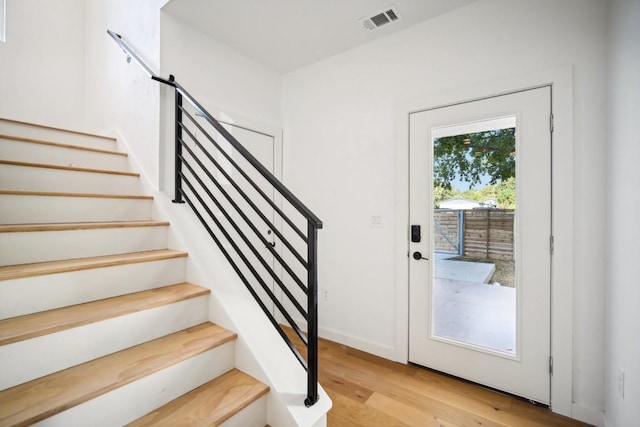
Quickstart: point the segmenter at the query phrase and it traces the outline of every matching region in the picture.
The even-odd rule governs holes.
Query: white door
[[[274,224],[274,210],[252,185],[234,169],[233,177],[252,203],[254,203],[265,218],[261,217],[248,203],[240,197],[236,196],[238,205],[242,211],[258,230],[260,234],[267,242],[275,247],[276,241],[273,231],[265,219]],[[234,136],[269,172],[274,173],[274,137],[267,134],[230,123],[222,123],[226,130]],[[241,219],[239,214],[233,214],[234,218],[242,231],[257,250],[258,255],[254,254],[241,239],[237,239],[240,247],[252,266],[257,272],[271,291],[275,293],[275,283],[269,271],[274,269],[274,259],[269,247],[255,237],[256,235],[249,225]],[[270,200],[274,201],[274,188],[250,164],[247,160],[224,142],[222,142],[223,148],[227,148],[233,159],[247,175]],[[242,269],[247,277],[255,284],[254,288],[267,307],[274,313],[274,305],[263,289],[255,282],[249,269],[243,266]],[[233,191],[227,182],[227,187],[231,193],[238,193]]]
[[[194,113],[196,120],[219,146],[219,150],[196,128],[191,128],[191,132],[198,138],[218,165],[200,153],[203,163],[200,173],[204,175],[206,170],[214,176],[217,186],[210,180],[205,182],[205,186],[217,202],[209,202],[210,209],[238,247],[236,251],[217,226],[212,226],[226,249],[267,307],[273,314],[273,304],[251,270],[253,269],[271,291],[275,292],[274,281],[269,270],[274,271],[274,259],[269,246],[275,247],[277,240],[270,223],[277,227],[274,210],[267,200],[275,201],[274,189],[256,169],[226,141],[224,137],[207,123],[205,119]],[[271,173],[275,175],[276,157],[275,137],[261,131],[238,125],[228,120],[221,122],[222,126],[234,137]],[[191,138],[184,138],[190,146],[194,145]],[[247,258],[249,266],[242,260],[241,255]],[[228,194],[233,203],[228,200],[224,193]],[[232,162],[236,163],[240,169],[235,168]],[[279,275],[279,269],[274,274]],[[267,197],[262,197],[261,192]]]
[[[409,361],[545,404],[550,403],[550,278],[551,198],[551,86],[537,88],[423,111],[410,114],[410,231],[409,235],[410,319]]]

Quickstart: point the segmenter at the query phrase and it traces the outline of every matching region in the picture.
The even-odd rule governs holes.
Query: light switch
[[[370,227],[373,228],[381,228],[383,223],[381,215],[372,215],[370,218]]]

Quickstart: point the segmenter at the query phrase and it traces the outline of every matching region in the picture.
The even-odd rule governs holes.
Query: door
[[[223,127],[239,141],[269,172],[274,173],[274,137],[259,131],[236,125],[230,122],[222,122]],[[271,291],[275,293],[275,283],[269,271],[274,269],[274,258],[267,246],[256,238],[254,232],[246,222],[240,219],[239,214],[235,214],[234,219],[242,231],[257,250],[257,255],[250,250],[248,245],[240,239],[236,239],[243,253]],[[265,195],[272,201],[274,200],[274,189],[250,164],[246,159],[235,151],[225,140],[222,145],[240,167]],[[249,199],[270,222],[274,222],[274,210],[269,204],[250,183],[234,170],[232,176]],[[239,207],[258,230],[267,243],[275,247],[276,241],[273,231],[261,217],[251,207],[248,202],[243,199],[238,195],[236,199]],[[274,314],[274,304],[259,284],[252,280],[254,289],[268,308]],[[252,273],[243,265],[241,268],[247,277],[252,277]],[[233,193],[228,181],[226,187]],[[221,158],[223,164],[228,163]],[[213,136],[217,138],[216,131]]]
[[[270,249],[276,246],[276,238],[270,223],[277,227],[274,210],[267,200],[274,202],[275,198],[273,186],[240,154],[231,145],[223,136],[209,125],[203,117],[194,112],[193,117],[205,129],[220,148],[210,145],[199,129],[195,128],[190,131],[205,144],[211,159],[203,154],[203,172],[205,168],[216,179],[207,185],[207,190],[216,202],[209,205],[211,210],[231,239],[223,238],[221,232],[217,233],[225,249],[233,258],[243,275],[248,278],[253,288],[273,314],[273,303],[254,275],[254,271],[273,293],[275,289],[271,271],[279,276],[279,271],[274,271],[274,258]],[[275,137],[264,132],[235,124],[223,114],[222,126],[262,164],[271,173],[275,173],[276,159]],[[230,240],[237,244],[238,251],[234,250]],[[249,265],[248,267],[240,257],[245,257]],[[238,169],[233,166],[232,161],[237,165]],[[215,230],[221,230],[216,225]],[[233,203],[226,196],[232,199]]]
[[[410,114],[410,165],[409,302],[409,358],[411,362],[546,404],[550,401],[550,279],[551,199],[551,86],[537,88],[428,110]]]

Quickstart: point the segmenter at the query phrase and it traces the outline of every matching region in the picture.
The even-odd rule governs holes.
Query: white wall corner
[[[409,359],[409,235],[409,172],[408,168],[409,160],[409,113],[413,105],[401,103],[396,106],[396,203],[395,246],[396,314],[395,318],[396,324],[396,344],[394,360],[401,363],[407,363]]]

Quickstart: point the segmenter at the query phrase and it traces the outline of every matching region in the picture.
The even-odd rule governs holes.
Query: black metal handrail
[[[174,88],[175,100],[175,202],[188,204],[277,331],[307,372],[307,395],[304,404],[311,407],[318,399],[317,303],[318,299],[317,232],[323,226],[318,217],[309,209],[263,165],[217,120],[171,76],[167,79],[159,77],[117,33],[106,30],[125,53],[129,62],[133,58],[149,77]],[[307,347],[306,361],[289,338],[276,317],[275,309]],[[238,161],[222,147],[222,143],[232,147],[248,164],[249,171],[240,166]],[[268,193],[276,191],[295,213],[287,215],[284,210]],[[260,224],[264,225],[273,236],[274,242],[268,241],[259,230]],[[306,334],[293,317],[301,316],[306,325]],[[231,171],[225,170],[221,157],[232,167]],[[276,240],[283,244],[283,250],[279,251],[275,249]],[[290,305],[297,314],[293,316],[284,305]],[[306,230],[298,225],[299,220],[306,222]],[[282,293],[279,299],[275,292],[276,286]],[[301,245],[306,247],[306,252],[295,249]],[[203,118],[204,123],[197,122],[196,115]],[[307,271],[304,277],[296,271]],[[274,310],[269,309],[268,304],[273,304]],[[282,221],[283,227],[275,226]]]

